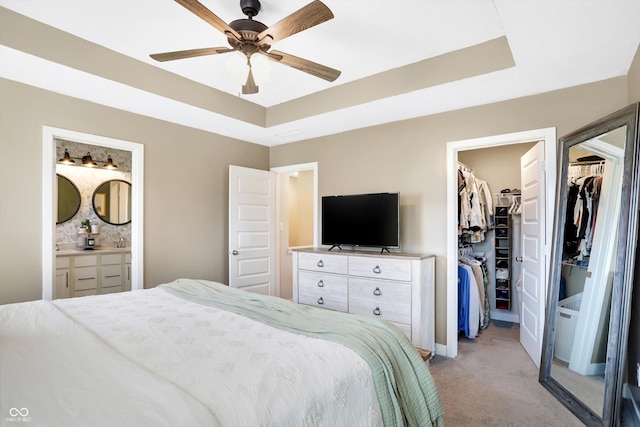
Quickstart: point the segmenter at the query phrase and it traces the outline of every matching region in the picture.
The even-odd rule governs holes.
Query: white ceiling
[[[128,56],[267,108],[385,71],[501,37],[506,36],[515,63],[514,67],[327,112],[270,127],[259,126],[97,76],[0,44],[0,76],[46,89],[121,109],[268,146],[317,137],[353,129],[539,93],[625,75],[640,43],[640,0],[366,0],[324,0],[336,18],[275,43],[274,48],[343,71],[333,84],[274,62],[270,82],[261,86],[259,95],[239,95],[240,88],[232,82],[225,69],[226,54],[159,63],[149,58],[150,53],[228,45],[225,36],[174,1],[162,0],[0,0],[0,6]],[[311,0],[262,0],[262,10],[256,19],[269,26],[307,4]],[[237,0],[200,0],[203,4],[226,22],[243,17]]]

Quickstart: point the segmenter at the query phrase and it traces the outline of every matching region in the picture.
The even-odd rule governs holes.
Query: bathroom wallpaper
[[[96,244],[102,246],[113,246],[113,242],[123,238],[126,242],[126,246],[130,248],[131,232],[131,224],[117,226],[109,224],[101,220],[93,210],[92,197],[96,188],[106,181],[114,179],[118,179],[131,182],[131,153],[127,151],[63,140],[56,140],[56,158],[61,159],[64,155],[65,147],[69,152],[70,156],[75,159],[78,166],[56,164],[56,173],[66,177],[77,186],[81,195],[81,202],[79,210],[72,219],[64,223],[56,225],[56,243],[59,249],[73,249],[78,243],[78,230],[81,226],[81,222],[88,219],[99,225],[99,233]],[[113,162],[119,168],[115,170],[82,167],[79,158],[87,154],[89,152],[93,160],[98,162],[100,167],[107,160],[107,156],[111,155]]]

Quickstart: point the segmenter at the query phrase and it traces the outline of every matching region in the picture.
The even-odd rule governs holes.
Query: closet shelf
[[[509,210],[509,205],[505,206],[497,204],[494,209],[494,225],[495,233],[494,237],[495,247],[495,266],[496,270],[495,291],[495,308],[498,310],[511,310],[511,258],[512,254],[511,241],[511,220]],[[507,196],[511,201],[515,195],[510,193],[500,193],[499,197]]]
[[[563,267],[564,266],[565,266],[581,268],[587,269],[588,267],[588,262],[581,264],[577,262],[565,261],[564,259],[562,262]]]

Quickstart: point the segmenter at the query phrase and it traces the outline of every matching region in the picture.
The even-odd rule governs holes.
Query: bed
[[[209,281],[182,279],[151,289],[115,294],[0,306],[0,424],[29,421],[30,425],[155,426],[322,426],[443,425],[441,401],[427,367],[407,338],[392,326],[381,321],[294,304],[281,299],[249,293]]]

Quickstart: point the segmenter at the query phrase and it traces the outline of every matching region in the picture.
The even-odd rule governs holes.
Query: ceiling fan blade
[[[318,0],[316,0],[296,11],[260,33],[257,40],[261,40],[268,36],[272,39],[271,44],[297,33],[329,20],[333,18],[334,16],[330,9],[323,3]]]
[[[335,81],[340,76],[341,71],[329,67],[301,58],[278,51],[272,51],[263,53],[271,59],[282,64],[299,70],[330,82]]]
[[[178,3],[205,21],[218,30],[226,35],[232,34],[234,38],[240,40],[241,38],[240,34],[233,29],[229,25],[203,5],[198,0],[174,0]]]
[[[242,86],[242,94],[253,94],[258,93],[259,89],[255,82],[251,68],[249,68],[249,72],[248,74],[246,83]]]
[[[185,50],[161,53],[151,54],[150,57],[155,60],[162,62],[174,60],[208,55],[219,54],[235,51],[233,49],[225,47],[215,47],[213,48],[204,48]]]

